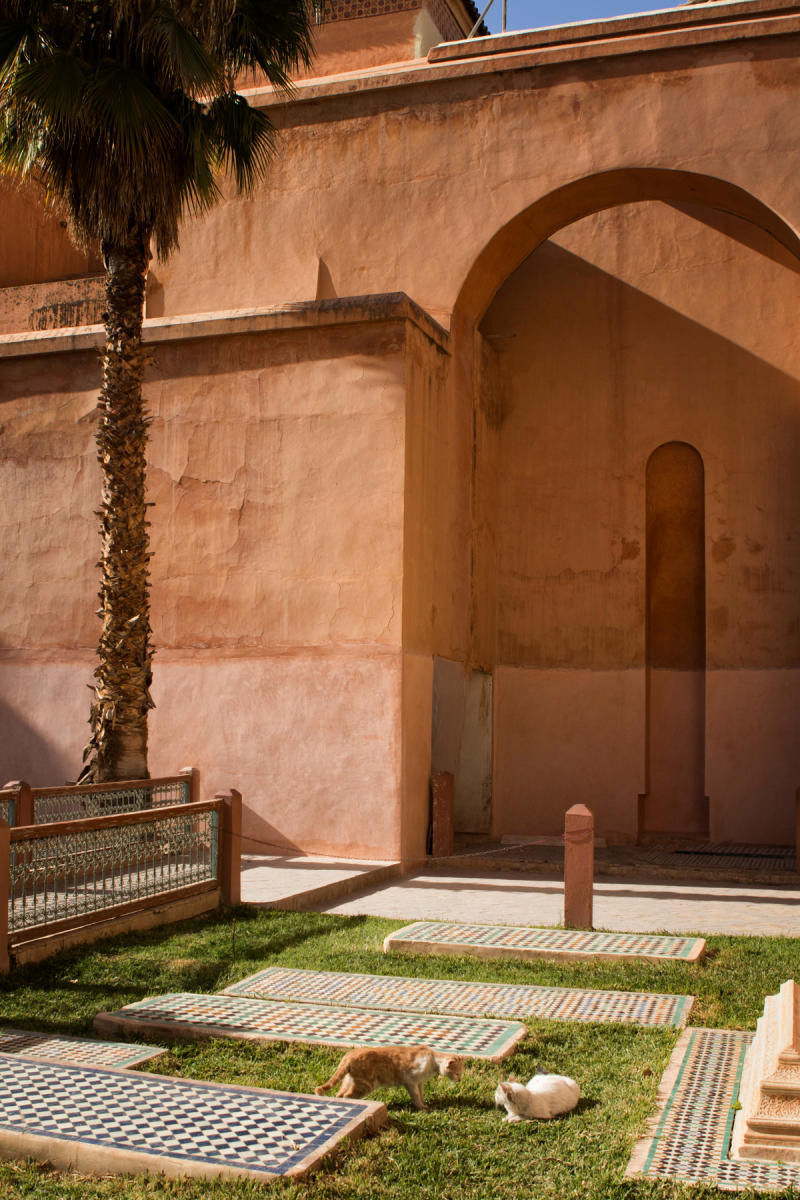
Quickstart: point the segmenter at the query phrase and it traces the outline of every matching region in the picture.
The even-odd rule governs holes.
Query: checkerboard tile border
[[[388,935],[384,941],[384,952],[451,955],[472,955],[484,958],[504,958],[527,959],[545,957],[568,959],[641,959],[652,962],[667,961],[696,962],[705,951],[705,939],[665,935],[626,934],[497,925],[483,925],[419,920]]]
[[[748,1187],[761,1191],[780,1191],[792,1184],[800,1190],[800,1166],[729,1158],[729,1150],[734,1111],[745,1053],[754,1035],[745,1031],[689,1029],[681,1035],[661,1083],[658,1111],[651,1120],[648,1132],[636,1146],[626,1172],[628,1176],[712,1183],[723,1190],[739,1190]]]
[[[386,1106],[367,1101],[330,1100],[260,1089],[210,1083],[116,1069],[44,1061],[20,1055],[0,1055],[0,1156],[45,1158],[58,1167],[98,1173],[163,1172],[170,1175],[241,1176],[259,1179],[306,1174],[340,1140],[386,1123]]]
[[[212,1037],[260,1041],[293,1041],[339,1047],[424,1044],[437,1051],[494,1061],[506,1058],[527,1034],[526,1026],[519,1022],[390,1011],[381,1012],[338,1006],[290,1003],[239,996],[176,993],[138,1001],[112,1013],[101,1013],[94,1019],[95,1030],[102,1034],[151,1034],[191,1040]]]
[[[92,1065],[124,1068],[134,1066],[165,1053],[164,1048],[146,1045],[95,1040],[4,1028],[0,1028],[0,1054],[21,1054],[39,1059]]]
[[[685,1025],[693,1000],[692,996],[474,982],[415,977],[370,975],[307,970],[274,966],[266,968],[224,989],[224,994],[309,1003],[344,1005],[361,1008],[524,1019],[530,1016],[556,1020],[606,1023],[615,1022],[678,1027]]]

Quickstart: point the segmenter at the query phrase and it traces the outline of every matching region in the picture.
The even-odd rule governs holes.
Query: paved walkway
[[[594,928],[626,932],[711,933],[800,936],[800,887],[721,883],[703,884],[694,879],[689,881],[637,878],[606,878],[595,881]],[[558,925],[563,920],[563,889],[560,875],[522,872],[469,874],[438,869],[422,872],[375,887],[341,901],[310,906],[328,913],[376,915],[410,921],[420,919],[531,925]]]
[[[243,856],[241,866],[241,902],[259,907],[276,907],[295,910],[335,901],[352,893],[397,876],[400,871],[400,863],[372,861],[341,860],[315,856],[304,856],[298,853],[272,856]]]

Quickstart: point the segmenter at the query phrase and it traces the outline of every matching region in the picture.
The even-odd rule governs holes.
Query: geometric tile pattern
[[[337,1141],[373,1115],[377,1107],[364,1102],[326,1100],[251,1088],[206,1083],[104,1068],[56,1063],[0,1054],[0,1131],[15,1137],[4,1137],[5,1150],[16,1154],[28,1147],[35,1153],[42,1137],[60,1144],[63,1162],[65,1142],[106,1152],[102,1161],[113,1170],[125,1170],[132,1157],[140,1169],[191,1168],[199,1174],[235,1173],[258,1177],[301,1173],[321,1157],[333,1137]]]
[[[481,957],[559,957],[571,959],[592,958],[634,958],[655,961],[669,960],[696,961],[705,948],[705,939],[672,936],[589,932],[513,926],[463,924],[438,921],[418,921],[387,936],[384,942],[384,951],[450,954],[475,954]]]
[[[644,864],[694,867],[698,868],[709,867],[717,869],[734,869],[795,872],[795,851],[793,847],[761,846],[713,844],[700,845],[680,847],[666,853],[662,850],[639,847],[636,852],[636,861]]]
[[[675,1081],[649,1145],[643,1164],[635,1173],[650,1178],[666,1178],[693,1182],[708,1181],[725,1190],[738,1190],[748,1187],[758,1190],[783,1190],[791,1184],[800,1188],[800,1166],[757,1161],[733,1160],[728,1155],[734,1113],[733,1106],[737,1099],[744,1054],[753,1037],[752,1032],[696,1029],[689,1031],[684,1049],[678,1051],[679,1063]]]
[[[74,1063],[123,1068],[129,1067],[165,1053],[162,1047],[93,1040],[10,1029],[0,1029],[0,1054],[23,1054],[30,1057]]]
[[[225,994],[366,1008],[524,1019],[529,1016],[565,1021],[634,1023],[643,1025],[683,1027],[693,1000],[692,996],[609,991],[526,985],[519,985],[316,971],[278,967],[269,967],[224,989]]]
[[[495,1061],[506,1057],[526,1034],[526,1026],[517,1022],[388,1011],[380,1012],[340,1007],[280,1002],[239,996],[178,993],[137,1001],[115,1012],[99,1014],[94,1023],[97,1032],[159,1033],[177,1037],[230,1037],[250,1040],[295,1041],[332,1046],[426,1045],[434,1050]]]

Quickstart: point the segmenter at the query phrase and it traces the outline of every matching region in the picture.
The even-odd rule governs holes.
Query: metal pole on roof
[[[507,28],[507,0],[503,0],[502,11],[502,32],[505,33]]]
[[[488,0],[487,4],[467,36],[467,40],[473,38],[489,10],[492,6],[495,0]],[[505,27],[505,0],[504,1],[504,29]]]

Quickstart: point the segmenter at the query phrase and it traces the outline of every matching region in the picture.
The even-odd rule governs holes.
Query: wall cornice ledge
[[[795,0],[719,0],[709,3],[537,30],[441,44],[432,48],[426,60],[415,60],[297,82],[290,97],[267,86],[241,89],[252,106],[284,111],[290,114],[311,103],[321,103],[436,84],[454,83],[472,78],[489,77],[545,67],[575,67],[613,59],[627,60],[638,55],[702,49],[708,50],[770,38],[796,37],[800,30],[800,4]]]
[[[449,353],[450,334],[405,293],[397,292],[268,306],[145,319],[143,341],[149,344],[168,343],[192,339],[364,324],[405,321],[414,325],[441,349]],[[90,350],[102,347],[106,336],[102,325],[86,326],[0,335],[0,359]]]

